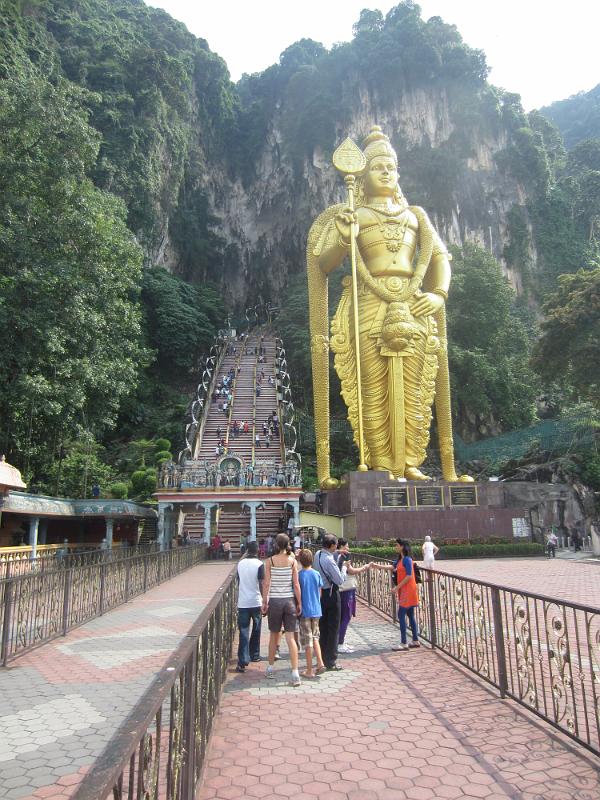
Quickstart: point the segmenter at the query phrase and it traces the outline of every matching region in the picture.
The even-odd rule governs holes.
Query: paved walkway
[[[437,568],[441,571],[494,583],[534,593],[542,594],[567,601],[589,605],[600,608],[600,562],[589,558],[561,558],[551,559],[545,558],[514,559],[510,558],[437,561]]]
[[[351,625],[347,640],[356,653],[344,657],[344,672],[326,674],[316,682],[304,681],[300,688],[287,687],[289,664],[286,659],[277,663],[277,681],[265,681],[264,664],[252,664],[245,674],[230,673],[213,731],[203,785],[196,800],[261,798],[265,800],[411,800],[482,798],[489,800],[594,800],[600,797],[600,761],[522,709],[512,700],[500,700],[497,693],[437,652],[424,647],[407,653],[394,653],[389,649],[399,635],[390,622],[359,604],[358,619]]]
[[[11,800],[22,798],[66,798],[71,796],[86,771],[127,716],[229,573],[233,564],[214,562],[197,566],[109,613],[21,657],[0,672],[0,799]]]

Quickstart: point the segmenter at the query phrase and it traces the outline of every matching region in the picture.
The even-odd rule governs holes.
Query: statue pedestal
[[[531,539],[530,516],[527,506],[512,506],[506,491],[506,484],[499,482],[466,483],[439,481],[411,481],[401,482],[389,478],[388,472],[348,472],[340,488],[323,492],[323,513],[344,518],[344,531],[359,541],[377,537],[389,539],[401,536],[411,539],[422,539],[427,533],[438,539],[485,539],[496,537],[526,541]]]

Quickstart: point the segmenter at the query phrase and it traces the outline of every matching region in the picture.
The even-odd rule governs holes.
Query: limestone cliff
[[[478,242],[499,258],[517,291],[522,289],[524,268],[535,270],[538,260],[526,201],[546,180],[544,142],[520,107],[519,99],[489,86],[484,54],[465,45],[456,29],[435,16],[425,22],[416,3],[406,0],[384,15],[364,10],[354,28],[354,39],[328,50],[313,40],[301,40],[282,53],[279,63],[234,85],[223,61],[179,22],[139,0],[47,0],[24,5],[19,19],[15,11],[0,32],[7,54],[19,44],[25,60],[32,60],[55,80],[65,78],[83,88],[82,100],[103,140],[94,179],[99,186],[121,196],[128,205],[129,223],[144,248],[148,265],[160,265],[193,282],[213,281],[221,286],[231,304],[239,308],[259,298],[280,299],[289,275],[303,269],[306,234],[312,219],[327,205],[342,199],[343,188],[330,163],[335,145],[348,134],[360,141],[374,122],[386,129],[398,151],[403,189],[410,202],[426,208],[447,244]],[[519,230],[518,247],[514,240],[515,221]]]
[[[442,89],[409,89],[383,105],[376,94],[362,85],[345,122],[334,124],[338,141],[348,135],[360,142],[373,123],[380,124],[392,139],[399,153],[402,187],[410,203],[424,205],[446,244],[463,245],[467,240],[484,246],[500,261],[517,293],[522,290],[522,277],[518,265],[508,263],[503,253],[510,243],[509,214],[514,207],[524,208],[532,189],[516,179],[496,158],[507,150],[511,135],[507,125],[491,124],[483,115],[469,130],[469,138],[458,155],[453,139],[460,130],[453,118],[452,96]],[[248,303],[260,297],[279,300],[288,275],[304,268],[304,254],[307,231],[314,217],[329,205],[344,199],[344,186],[331,163],[332,150],[317,146],[300,160],[292,159],[284,131],[286,111],[285,98],[270,124],[252,170],[254,176],[249,182],[232,175],[228,163],[206,163],[198,180],[207,197],[214,220],[213,228],[223,240],[223,250],[230,253],[231,262],[225,256],[223,284],[231,300]],[[435,177],[435,187],[424,184],[428,171],[445,158],[452,159],[452,175]],[[166,250],[164,264],[176,272],[179,268],[178,251],[172,247]],[[537,253],[530,243],[530,257],[535,267]],[[432,165],[423,167],[428,152],[432,155]]]

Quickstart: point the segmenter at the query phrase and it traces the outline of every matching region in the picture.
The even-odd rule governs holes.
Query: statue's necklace
[[[409,219],[409,215],[404,213],[406,211],[406,207],[396,205],[391,207],[387,205],[369,204],[369,207],[377,213],[389,218],[394,217],[397,219],[388,219],[383,221],[379,224],[379,228],[388,251],[394,253],[398,252],[402,247],[404,240],[404,235],[408,226]]]

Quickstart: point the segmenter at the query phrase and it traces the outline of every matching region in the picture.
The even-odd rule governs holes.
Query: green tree
[[[169,377],[179,376],[180,381],[197,368],[201,355],[207,351],[224,317],[224,308],[222,299],[218,292],[210,287],[197,287],[185,282],[160,267],[144,270],[142,285],[142,300],[144,312],[144,323],[148,344],[156,352],[156,364],[162,375]]]
[[[89,126],[78,91],[60,80],[55,87],[41,77],[15,77],[0,81],[0,323],[4,343],[0,366],[0,443],[9,456],[27,472],[39,472],[56,451],[60,442],[72,437],[77,424],[99,432],[113,425],[122,400],[136,384],[139,361],[145,356],[140,344],[140,316],[137,297],[141,268],[141,251],[125,224],[126,209],[121,201],[95,187],[87,176],[96,159],[100,138]]]
[[[549,295],[543,307],[545,317],[541,324],[541,336],[535,347],[532,362],[541,377],[549,382],[559,380],[582,400],[588,400],[600,408],[600,265],[590,269],[582,269],[575,273],[559,276],[557,290]]]
[[[495,259],[489,253],[474,245],[466,245],[462,251],[453,249],[453,276],[448,305],[448,327],[450,371],[454,397],[453,408],[455,414],[464,419],[475,416],[480,422],[493,421],[505,431],[528,425],[533,421],[538,382],[529,364],[531,340],[515,302],[515,296]]]
[[[115,477],[114,470],[104,462],[104,449],[95,439],[90,431],[80,430],[77,438],[66,442],[63,448],[63,458],[53,462],[48,469],[46,480],[38,487],[48,494],[76,498],[92,497],[92,486],[97,485],[100,489],[100,496],[106,497],[112,492],[111,487]]]

